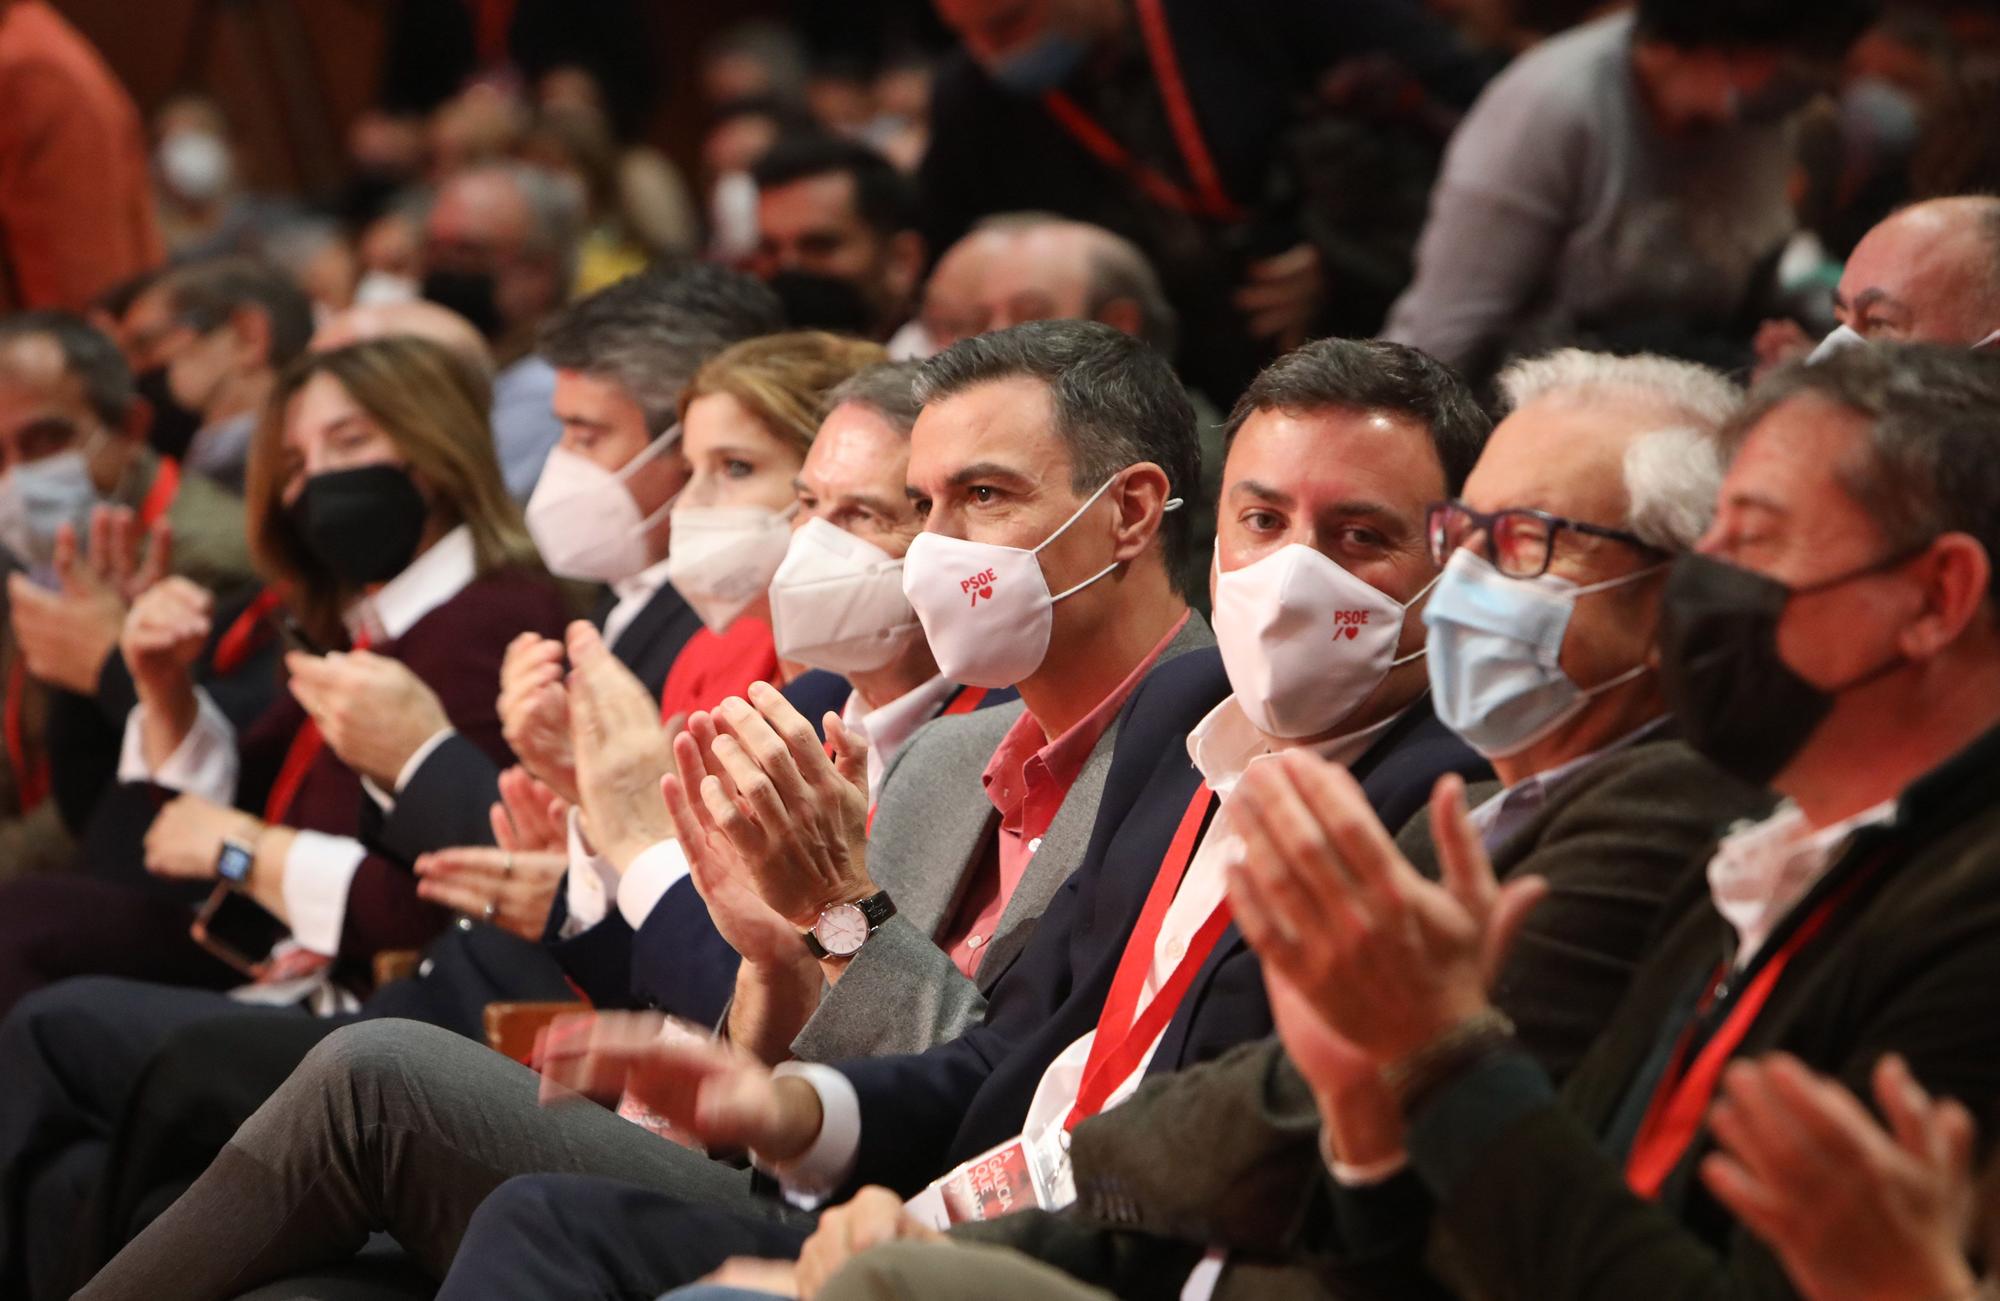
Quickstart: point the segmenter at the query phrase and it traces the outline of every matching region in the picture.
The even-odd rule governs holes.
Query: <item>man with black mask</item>
[[[1710,1151],[1741,1117],[1716,1103],[1736,1057],[1784,1053],[1860,1092],[1883,1054],[1899,1052],[1925,1088],[1987,1115],[1999,1095],[2000,812],[1990,782],[2000,743],[2000,641],[1992,557],[2000,547],[2000,464],[1989,453],[2000,406],[2000,357],[1885,343],[1775,375],[1733,424],[1738,449],[1699,553],[1676,559],[1664,587],[1658,657],[1664,693],[1685,739],[1714,763],[1786,797],[1775,815],[1724,834],[1705,862],[1706,889],[1669,919],[1603,1033],[1558,1094],[1494,1007],[1485,973],[1547,883],[1514,879],[1498,888],[1455,792],[1433,799],[1446,884],[1432,884],[1360,839],[1321,839],[1355,811],[1340,773],[1299,763],[1250,775],[1237,792],[1260,828],[1296,812],[1318,835],[1250,833],[1229,897],[1268,974],[1297,988],[1301,1005],[1278,1021],[1291,1055],[1312,1087],[1331,1171],[1315,1180],[1330,1199],[1302,1222],[1338,1294],[1407,1295],[1446,1283],[1455,1294],[1585,1299],[1665,1295],[1792,1296],[1770,1251],[1704,1187]],[[1080,1204],[1100,1205],[1111,1184],[1095,1188],[1079,1162]],[[1450,1262],[1423,1249],[1436,1230],[1451,1239]],[[1357,1175],[1358,1156],[1384,1157]]]
[[[576,195],[547,173],[520,163],[496,163],[465,169],[442,184],[427,217],[424,232],[422,296],[463,316],[486,336],[499,369],[493,383],[493,419],[495,446],[509,494],[525,502],[562,430],[551,409],[555,372],[532,351],[539,326],[567,301],[574,279],[582,216]]]
[[[866,145],[819,135],[804,135],[781,140],[751,168],[757,189],[759,241],[749,269],[772,286],[786,306],[788,320],[796,328],[822,328],[885,340],[910,317],[924,267],[924,243],[916,228],[916,203],[912,185],[885,157]]]

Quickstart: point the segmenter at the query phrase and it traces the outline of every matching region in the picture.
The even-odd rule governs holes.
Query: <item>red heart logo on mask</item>
[[[982,599],[991,599],[993,595],[993,589],[990,585],[981,588],[979,594]]]
[[[1358,628],[1350,626],[1343,629],[1342,631],[1347,638],[1351,640],[1357,638],[1358,634]]]

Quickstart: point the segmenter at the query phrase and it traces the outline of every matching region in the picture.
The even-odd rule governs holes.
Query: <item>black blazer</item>
[[[1218,651],[1197,650],[1155,670],[1128,703],[1090,846],[1081,865],[1053,900],[1029,943],[992,989],[986,1021],[966,1035],[924,1053],[841,1063],[860,1096],[862,1133],[854,1184],[881,1183],[909,1196],[946,1169],[1020,1132],[1033,1094],[1050,1062],[1096,1024],[1120,958],[1165,854],[1202,777],[1185,752],[1187,733],[1230,692]],[[1273,1030],[1259,967],[1239,931],[1232,924],[1203,965],[1147,1068],[1149,1075],[1191,1066]],[[1436,720],[1425,699],[1383,734],[1352,767],[1384,820],[1402,820],[1424,804],[1436,780],[1449,771],[1483,778],[1486,764]]]

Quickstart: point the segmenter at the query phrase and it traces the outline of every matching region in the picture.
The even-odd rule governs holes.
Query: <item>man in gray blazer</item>
[[[926,511],[926,535],[987,548],[995,589],[1025,572],[1000,552],[1027,553],[1051,599],[997,607],[1007,618],[992,628],[952,626],[942,606],[912,592],[944,675],[960,683],[1018,686],[1023,705],[936,720],[911,740],[886,777],[859,871],[782,908],[736,891],[707,891],[719,928],[790,921],[890,892],[895,914],[869,927],[845,964],[798,946],[799,959],[742,977],[730,1028],[741,1044],[796,1041],[801,1055],[847,1058],[927,1048],[978,1020],[989,986],[1019,953],[1042,910],[1085,853],[1116,738],[1118,709],[1156,662],[1213,640],[1177,588],[1189,514],[1200,509],[1194,416],[1179,382],[1159,355],[1108,326],[1044,321],[964,342],[931,364],[929,402],[912,435],[910,487]],[[752,1197],[749,1173],[647,1133],[596,1105],[542,1107],[535,1074],[447,1032],[396,1020],[348,1027],[322,1043],[186,1194],[98,1276],[92,1294],[126,1296],[122,1281],[174,1277],[183,1296],[220,1297],[349,1255],[374,1231],[391,1231],[428,1273],[442,1277],[473,1210],[504,1178],[525,1173],[591,1173],[623,1178],[692,1200],[789,1215],[783,1204]],[[715,715],[744,755],[772,767],[771,741],[794,757],[789,814],[868,824],[866,807],[811,745],[785,745],[777,730],[800,722],[761,698]],[[607,1014],[566,1030],[607,1061],[658,1031],[641,1019]],[[959,554],[938,569],[956,588]]]

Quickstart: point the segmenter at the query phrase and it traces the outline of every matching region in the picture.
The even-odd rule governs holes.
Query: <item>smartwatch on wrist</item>
[[[823,910],[814,924],[802,937],[808,950],[815,959],[848,958],[858,952],[871,934],[896,914],[895,906],[887,891],[878,892],[858,901],[833,905]]]
[[[224,838],[216,863],[216,871],[219,878],[233,885],[241,886],[248,878],[255,861],[254,847],[242,841],[231,838]]]

